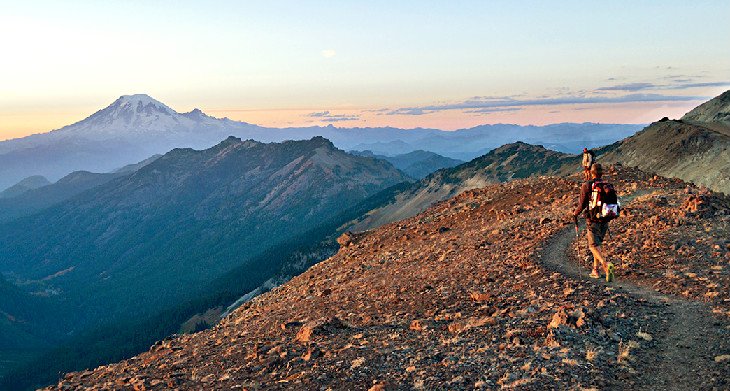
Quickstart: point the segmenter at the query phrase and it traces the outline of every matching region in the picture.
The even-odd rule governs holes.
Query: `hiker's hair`
[[[591,170],[590,171],[595,177],[600,178],[602,177],[603,172],[602,167],[600,163],[596,163],[591,166]]]

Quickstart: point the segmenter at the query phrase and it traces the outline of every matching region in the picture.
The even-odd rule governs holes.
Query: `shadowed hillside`
[[[21,195],[27,191],[39,188],[51,184],[45,177],[41,176],[32,176],[22,180],[16,184],[6,189],[0,193],[0,199],[7,198],[15,197]]]
[[[369,229],[391,222],[410,217],[421,212],[436,202],[447,199],[467,190],[483,187],[488,184],[541,175],[563,175],[579,170],[580,157],[546,149],[542,147],[519,142],[505,145],[471,161],[452,168],[440,170],[417,182],[398,194],[393,202],[372,211],[352,225],[352,229],[358,231]]]
[[[665,120],[654,123],[635,135],[615,144],[616,148],[600,158],[605,162],[620,162],[626,165],[637,166],[648,172],[655,172],[663,176],[677,177],[730,195],[730,113],[730,90],[690,111],[679,121]]]
[[[377,155],[370,151],[350,151],[350,153],[360,156],[364,156],[373,157],[390,162],[397,168],[412,178],[417,179],[421,179],[434,172],[440,169],[453,167],[464,162],[462,161],[442,156],[428,151],[418,150],[409,153],[393,156]]]
[[[189,301],[214,293],[229,297],[230,302],[214,303],[227,305],[243,294],[254,289],[279,273],[295,252],[319,252],[316,245],[343,223],[338,217],[385,188],[405,181],[406,177],[385,161],[349,155],[322,138],[267,144],[230,138],[207,150],[176,149],[131,174],[120,176],[38,213],[0,225],[0,271],[12,288],[13,297],[36,298],[56,310],[56,317],[37,322],[17,312],[18,306],[8,307],[4,297],[0,297],[0,308],[10,321],[7,327],[47,339],[60,334],[70,338],[94,331],[85,341],[104,345],[112,333],[119,333],[118,324],[129,325],[123,332],[134,332],[137,321],[147,320]],[[117,347],[106,347],[111,352],[129,354],[132,346],[149,337],[132,334]],[[0,337],[0,346],[12,339],[14,334],[4,332]],[[158,324],[169,334],[170,320],[162,318]],[[186,308],[206,309],[204,302]],[[67,358],[67,365],[85,357]],[[168,314],[167,318],[174,319],[181,314]]]

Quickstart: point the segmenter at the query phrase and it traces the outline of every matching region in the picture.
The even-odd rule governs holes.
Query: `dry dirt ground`
[[[579,187],[574,178],[531,178],[472,190],[435,205],[419,215],[361,234],[341,237],[341,251],[287,283],[243,305],[210,330],[190,335],[172,336],[129,360],[67,375],[52,389],[207,389],[387,390],[554,389],[728,389],[730,385],[730,323],[727,308],[729,246],[726,232],[730,211],[727,199],[671,179],[655,177],[630,169],[620,168],[609,176],[625,196],[644,194],[626,205],[627,215],[613,222],[612,237],[606,242],[606,253],[618,264],[618,281],[610,284],[586,278],[587,270],[580,255],[585,239],[576,240],[568,215],[575,204]]]
[[[589,269],[579,266],[570,244],[576,239],[572,227],[568,227],[553,237],[548,243],[541,258],[548,267],[572,278],[601,285],[618,292],[622,292],[647,304],[643,312],[649,316],[652,321],[645,330],[654,343],[652,350],[643,352],[636,359],[643,361],[638,366],[641,372],[633,385],[635,389],[658,390],[689,390],[720,389],[730,386],[727,382],[730,375],[727,365],[714,362],[719,352],[728,352],[730,333],[720,320],[713,317],[711,307],[705,303],[693,301],[662,294],[628,281],[618,280],[610,284],[602,281],[588,278]],[[621,388],[625,385],[618,379],[612,379],[607,385],[611,388]]]

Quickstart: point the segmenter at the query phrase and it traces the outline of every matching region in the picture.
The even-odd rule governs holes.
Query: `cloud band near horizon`
[[[472,113],[482,113],[502,111],[512,111],[508,109],[532,106],[550,106],[580,104],[616,104],[621,103],[694,101],[706,100],[712,98],[705,96],[685,96],[658,94],[641,94],[637,93],[611,97],[601,96],[572,96],[553,98],[529,99],[519,99],[508,97],[493,98],[489,97],[476,97],[460,102],[448,104],[398,108],[384,113],[386,115],[423,115],[441,111],[458,110],[467,110]]]

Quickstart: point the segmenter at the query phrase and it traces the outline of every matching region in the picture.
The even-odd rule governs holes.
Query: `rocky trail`
[[[580,237],[576,238],[573,226],[568,226],[549,239],[540,257],[547,268],[574,279],[600,284],[606,289],[625,293],[647,304],[645,318],[653,319],[651,338],[657,341],[653,352],[646,352],[639,359],[644,361],[642,367],[649,369],[639,374],[633,389],[668,390],[717,389],[717,383],[724,383],[727,379],[727,368],[716,369],[716,359],[719,349],[727,344],[728,333],[721,323],[712,316],[712,308],[707,304],[661,293],[628,280],[622,280],[619,274],[615,282],[609,283],[602,279],[594,280],[588,276],[590,271],[580,266],[572,245],[576,239],[584,241],[585,228],[581,229]],[[621,382],[617,382],[613,387],[622,387]],[[633,194],[631,199],[642,194]],[[587,249],[581,255],[589,253]]]

